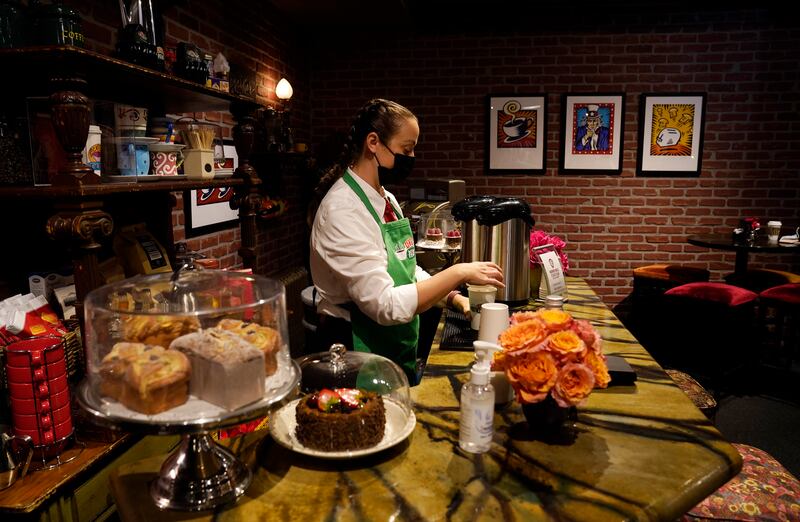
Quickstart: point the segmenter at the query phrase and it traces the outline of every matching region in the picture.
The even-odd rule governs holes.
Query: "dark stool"
[[[716,520],[735,521],[757,521],[796,520],[800,519],[800,510],[797,505],[800,494],[800,481],[788,472],[776,459],[766,452],[757,448],[742,444],[733,444],[744,460],[742,470],[731,480],[693,508],[681,518],[681,522],[690,522]]]
[[[790,366],[793,359],[800,350],[800,283],[790,283],[773,287],[763,291],[759,295],[760,305],[759,310],[760,326],[764,334],[762,338],[765,350],[774,347],[778,353],[787,356],[786,365]]]
[[[661,350],[660,322],[664,312],[663,307],[663,293],[670,289],[686,283],[708,281],[710,276],[709,270],[675,264],[653,264],[644,266],[633,269],[633,287],[632,300],[627,327],[648,350],[655,355]]]
[[[673,381],[687,396],[698,409],[708,418],[713,422],[717,409],[717,402],[711,393],[710,393],[689,374],[673,369],[665,369],[666,373]]]
[[[728,284],[732,284],[752,291],[758,293],[772,287],[790,283],[800,283],[800,274],[772,269],[750,268],[747,271],[743,278],[738,277],[733,273],[726,275],[724,279]]]
[[[699,282],[678,286],[665,292],[666,311],[662,323],[661,333],[670,345],[670,354],[685,364],[698,370],[709,372],[709,376],[720,377],[726,373],[726,366],[745,360],[741,355],[752,349],[754,334],[756,294],[748,290],[723,283]]]

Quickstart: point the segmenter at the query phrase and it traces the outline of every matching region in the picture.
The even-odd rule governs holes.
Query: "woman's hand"
[[[471,319],[471,312],[468,298],[462,295],[457,295],[453,297],[452,304],[453,309],[462,313],[468,318],[466,319]]]
[[[501,269],[497,264],[490,262],[473,262],[469,263],[461,263],[457,265],[463,271],[462,276],[462,282],[477,285],[491,285],[500,288],[505,288],[504,277]]]

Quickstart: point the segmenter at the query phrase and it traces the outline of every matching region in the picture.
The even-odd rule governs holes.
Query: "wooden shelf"
[[[29,513],[35,510],[51,497],[62,491],[68,483],[80,479],[82,475],[91,473],[101,466],[133,445],[137,438],[131,435],[125,435],[115,442],[107,443],[88,441],[82,451],[78,446],[64,451],[63,458],[70,458],[74,453],[78,453],[74,460],[50,470],[33,471],[17,482],[10,488],[0,491],[0,513]]]
[[[114,101],[149,107],[160,105],[160,109],[170,113],[229,110],[231,104],[238,103],[254,108],[258,106],[255,99],[211,89],[197,83],[85,49],[69,46],[36,46],[14,49],[0,49],[0,61],[5,71],[15,71],[14,81],[3,87],[26,96],[46,96],[50,94],[47,79],[60,76],[81,77],[88,82],[86,95],[93,99]]]
[[[104,183],[95,185],[73,186],[36,186],[0,187],[0,200],[21,199],[43,199],[82,198],[120,194],[155,192],[170,192],[219,187],[237,187],[245,184],[241,178],[233,177],[208,180],[177,180],[173,181],[165,180],[124,183]]]

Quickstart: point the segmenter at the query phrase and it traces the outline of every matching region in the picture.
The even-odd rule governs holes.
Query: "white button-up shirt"
[[[317,312],[349,320],[349,311],[337,305],[350,302],[355,303],[365,315],[381,325],[409,323],[415,315],[418,304],[418,296],[415,283],[396,287],[387,270],[387,254],[380,228],[371,214],[356,194],[341,178],[333,184],[316,213],[310,241],[310,265],[313,281],[322,299],[317,306]],[[386,201],[375,189],[348,169],[351,175],[363,190],[382,222]],[[431,276],[418,266],[415,273],[418,282]],[[400,207],[393,195],[384,191],[397,211]]]

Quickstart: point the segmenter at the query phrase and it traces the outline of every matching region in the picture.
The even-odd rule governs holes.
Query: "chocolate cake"
[[[445,239],[446,246],[450,248],[459,248],[461,245],[461,234],[459,230],[451,230],[447,232]]]
[[[381,395],[357,389],[339,389],[332,390],[325,389],[317,393],[307,395],[298,402],[296,410],[297,427],[296,432],[297,439],[305,446],[313,449],[325,451],[342,451],[362,449],[374,446],[383,439],[386,421],[384,404]]]

